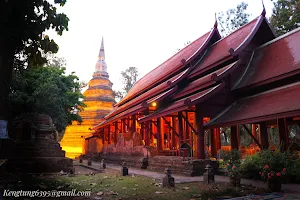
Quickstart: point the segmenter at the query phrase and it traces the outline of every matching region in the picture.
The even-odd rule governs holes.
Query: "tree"
[[[13,79],[11,87],[11,91],[9,97],[10,109],[11,117],[27,112],[31,112],[44,113],[50,115],[58,131],[63,131],[67,125],[71,123],[73,120],[78,121],[82,121],[80,116],[76,112],[86,106],[78,99],[83,98],[83,96],[80,91],[80,83],[78,77],[73,73],[69,75],[65,75],[65,68],[54,66],[46,66],[44,67],[31,68],[27,70],[15,70],[13,74]]]
[[[243,2],[239,3],[236,8],[230,9],[228,10],[224,13],[223,11],[219,13],[218,14],[218,21],[221,27],[221,33],[223,37],[227,36],[228,35],[242,26],[248,23],[249,21],[250,14],[246,13],[246,12],[248,5],[247,3]]]
[[[126,71],[121,71],[121,77],[122,75],[121,79],[123,84],[124,84],[123,91],[124,92],[123,95],[126,95],[132,87],[133,87],[137,80],[139,75],[138,69],[135,67],[130,67],[125,70]]]
[[[135,67],[130,67],[123,71],[121,71],[121,80],[124,85],[124,87],[119,91],[113,91],[113,93],[115,97],[117,100],[121,100],[129,91],[134,85],[138,79],[139,75],[138,69]]]
[[[273,2],[274,4],[273,12],[270,21],[275,30],[278,35],[281,35],[300,27],[300,0],[278,0]]]
[[[116,100],[116,101],[120,101],[124,96],[123,92],[121,91],[113,91],[113,95]]]
[[[67,0],[54,0],[54,4],[49,3],[47,0],[21,0],[23,1],[15,0],[0,0],[0,25],[1,29],[0,34],[0,112],[0,120],[4,119],[7,120],[8,110],[7,110],[9,90],[13,67],[23,69],[36,66],[41,66],[48,61],[44,55],[49,52],[57,53],[58,49],[58,45],[47,36],[43,34],[44,30],[53,29],[60,35],[62,35],[63,31],[68,29],[68,17],[62,13],[57,13],[55,3],[63,7],[66,1]]]
[[[65,58],[59,57],[55,54],[51,53],[47,53],[45,56],[47,60],[47,63],[44,65],[48,66],[63,67],[65,67],[67,64],[66,60],[64,59]]]

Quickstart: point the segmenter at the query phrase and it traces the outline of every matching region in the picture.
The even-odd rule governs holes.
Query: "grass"
[[[251,187],[245,187],[237,188],[231,187],[227,184],[223,183],[216,183],[208,185],[201,183],[194,183],[176,184],[173,189],[158,187],[159,181],[149,178],[141,176],[125,176],[127,177],[120,176],[118,171],[107,169],[104,173],[97,173],[92,175],[88,174],[84,175],[77,175],[74,177],[63,176],[59,175],[43,176],[22,176],[22,182],[18,181],[20,188],[18,189],[27,190],[61,190],[61,191],[65,190],[69,191],[75,189],[78,191],[85,191],[89,190],[92,194],[90,199],[101,199],[110,200],[114,199],[131,200],[137,199],[142,200],[142,199],[149,200],[170,200],[177,199],[181,200],[188,199],[199,199],[204,200],[230,197],[243,196],[250,194],[263,192]],[[18,184],[13,184],[13,189],[17,190]],[[54,198],[57,199],[71,199],[70,197],[68,198]],[[71,198],[74,199],[87,199],[85,198]]]

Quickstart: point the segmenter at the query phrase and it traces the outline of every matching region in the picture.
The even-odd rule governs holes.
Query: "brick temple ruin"
[[[63,171],[67,172],[73,169],[73,160],[65,157],[65,152],[61,148],[57,140],[57,132],[50,116],[44,114],[32,113],[25,113],[16,117],[11,123],[9,127],[9,139],[2,141],[2,149],[6,150],[1,152],[0,157],[7,159],[6,168],[7,172],[35,173],[56,172]]]

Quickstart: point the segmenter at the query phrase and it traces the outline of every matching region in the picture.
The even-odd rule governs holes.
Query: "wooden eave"
[[[142,105],[147,108],[151,105],[151,103],[155,102],[159,102],[170,96],[175,93],[178,89],[178,88],[177,84],[176,86],[169,90],[154,97],[148,100],[143,102]]]
[[[119,120],[120,119],[137,113],[145,110],[145,107],[142,106],[142,104],[139,104],[135,106],[123,112],[122,112],[115,116],[110,118],[95,126],[91,128],[93,130],[101,128],[107,125]]]
[[[137,120],[141,123],[142,122],[148,121],[154,118],[165,116],[171,114],[175,113],[173,112],[178,112],[186,110],[188,110],[194,102],[198,101],[197,102],[197,103],[205,101],[217,92],[219,92],[219,89],[223,88],[224,86],[223,84],[219,84],[219,85],[212,87],[194,94],[176,101],[169,104],[169,106],[159,109],[153,113],[152,113]],[[192,104],[190,104],[190,100],[192,103]]]
[[[235,89],[233,90],[240,93],[248,91],[265,85],[286,79],[296,75],[300,75],[300,69],[298,69],[293,71],[292,71],[288,73],[283,74],[279,76],[273,77],[269,79],[264,80],[241,88]]]
[[[235,102],[228,107],[216,117],[209,122],[209,123],[204,126],[207,128],[212,128],[228,126],[242,124],[257,123],[265,121],[277,119],[290,117],[299,116],[300,112],[300,105],[297,100],[300,99],[300,82],[296,83],[292,84],[278,88],[265,92],[248,97],[240,99]]]
[[[192,82],[187,86],[171,98],[178,99],[179,99],[185,96],[191,95],[192,94],[200,90],[202,90],[211,87],[216,84],[220,82],[236,69],[240,62],[240,60],[239,60],[215,71],[200,78]]]

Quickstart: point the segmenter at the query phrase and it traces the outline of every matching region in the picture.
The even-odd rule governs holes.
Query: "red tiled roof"
[[[280,118],[289,117],[295,116],[300,114],[300,106],[299,102],[300,96],[300,82],[266,92],[239,100],[237,101],[224,111],[218,116],[210,121],[206,126],[209,127],[227,126],[232,125],[254,123]]]
[[[192,82],[186,87],[182,90],[174,95],[173,97],[174,99],[178,99],[183,97],[200,90],[207,87],[211,86],[211,85],[216,83],[217,80],[222,76],[230,72],[234,67],[237,63],[238,61],[235,62],[230,64],[218,70],[200,78]]]
[[[145,110],[145,106],[144,108],[141,104],[139,104],[137,105],[133,107],[132,107],[125,112],[123,112],[115,116],[108,119],[107,119],[101,123],[91,128],[94,130],[98,128],[102,127],[116,121],[120,119],[131,115],[138,112]]]
[[[147,121],[151,119],[163,116],[177,112],[183,111],[188,109],[188,105],[186,103],[186,99],[190,99],[192,103],[195,100],[200,101],[198,100],[202,98],[205,99],[206,97],[207,96],[213,94],[215,89],[219,87],[222,84],[220,84],[216,86],[199,92],[195,94],[191,95],[186,98],[181,99],[172,103],[168,106],[157,111],[147,116],[143,117],[139,119],[139,122],[142,122]]]
[[[143,77],[138,81],[136,82],[134,86],[128,93],[120,102],[115,105],[117,105],[121,104],[126,101],[133,97],[135,95],[152,86],[159,81],[163,81],[164,80],[172,74],[176,73],[177,72],[184,67],[181,62],[184,58],[186,60],[193,56],[195,52],[205,44],[205,43],[211,32],[212,31],[210,31],[199,38],[190,44],[180,51],[163,63],[151,71]]]
[[[256,50],[250,63],[244,75],[241,80],[235,88],[235,89],[253,85],[262,84],[267,81],[277,80],[283,78],[290,76],[295,73],[300,73],[300,29],[297,29],[296,31],[289,33],[266,44],[260,47]]]
[[[158,95],[157,95],[150,99],[144,102],[144,103],[149,104],[151,104],[153,102],[160,101],[165,98],[165,97],[170,95],[170,94],[175,92],[177,89],[177,85],[176,87],[172,87],[174,88],[168,90],[165,92],[161,93]]]
[[[242,43],[247,39],[255,28],[260,19],[261,20],[262,20],[262,16],[260,16],[234,32],[229,35],[221,40],[220,40],[214,44],[210,47],[209,48],[203,61],[199,66],[197,66],[189,76],[189,77],[193,77],[199,73],[199,72],[213,64],[226,58],[231,56],[229,52],[230,49],[237,50]]]
[[[131,107],[149,99],[159,94],[164,92],[169,89],[168,82],[169,81],[173,81],[175,80],[182,75],[185,71],[184,71],[180,73],[171,78],[167,81],[164,82],[148,91],[140,95],[128,102],[124,104],[119,107],[116,106],[113,112],[112,112],[105,117],[106,119],[118,114],[119,113]]]

